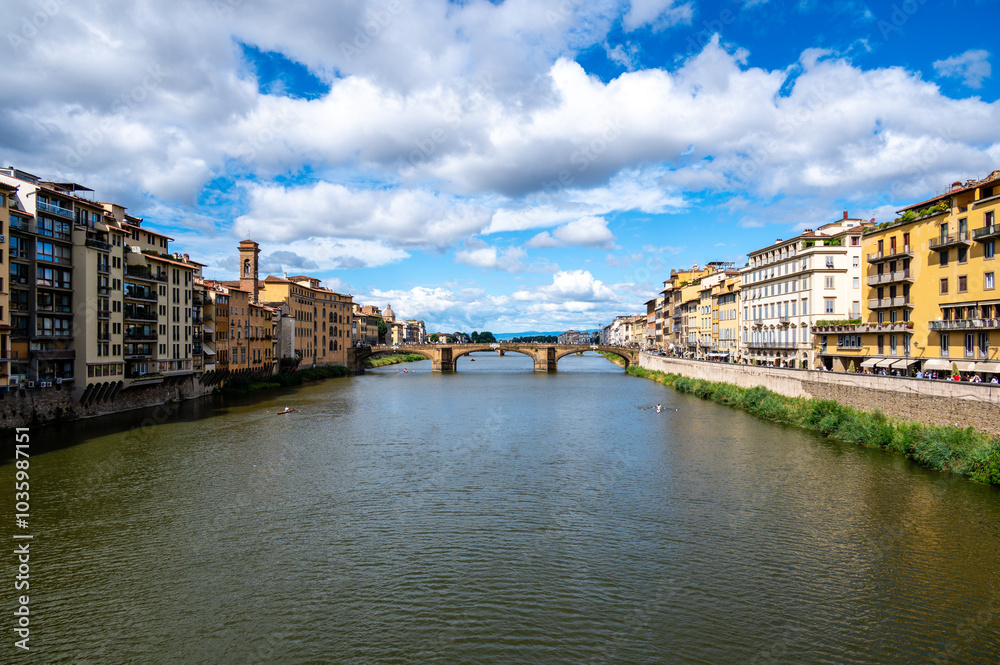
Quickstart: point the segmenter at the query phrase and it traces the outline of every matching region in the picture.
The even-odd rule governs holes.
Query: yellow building
[[[856,370],[897,373],[934,372],[947,376],[956,367],[965,377],[975,373],[987,380],[1000,372],[1000,296],[996,289],[996,246],[1000,233],[995,218],[1000,198],[1000,170],[981,180],[954,184],[943,194],[900,210],[900,218],[865,232],[864,241],[867,270],[867,294],[861,324],[815,327],[816,341],[822,352],[836,357],[835,369],[846,370],[852,361]]]
[[[271,275],[258,282],[260,303],[287,303],[290,318],[296,320],[293,336],[294,351],[301,354],[301,365],[333,364],[347,366],[347,350],[352,346],[351,333],[353,299],[351,295],[340,294],[322,286],[319,279],[302,275],[277,277]],[[249,268],[256,282],[258,245],[250,239],[240,242],[241,265],[244,272]]]
[[[692,309],[696,310],[700,295],[696,282],[713,271],[708,268],[700,268],[696,265],[689,269],[672,269],[669,279],[664,281],[662,316],[662,333],[664,350],[674,355],[683,355],[689,351],[690,318],[692,314]],[[697,340],[694,339],[690,349],[692,353],[696,348]]]
[[[734,361],[738,355],[740,325],[739,318],[741,281],[738,272],[728,274],[725,280],[713,287],[713,348],[709,355],[720,359]]]

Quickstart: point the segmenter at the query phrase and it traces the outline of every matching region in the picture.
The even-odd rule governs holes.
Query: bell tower
[[[240,242],[238,246],[240,259],[240,288],[251,293],[251,302],[258,302],[259,283],[258,282],[258,265],[260,249],[258,244],[251,239],[247,239]]]

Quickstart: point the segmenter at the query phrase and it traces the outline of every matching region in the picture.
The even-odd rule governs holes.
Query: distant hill
[[[558,331],[550,331],[546,332],[542,331],[529,331],[509,333],[493,333],[497,340],[508,340],[515,337],[538,336],[543,336],[548,335],[557,336],[563,334],[567,330],[560,330]],[[578,332],[596,332],[600,329],[593,329],[591,330],[578,330]]]

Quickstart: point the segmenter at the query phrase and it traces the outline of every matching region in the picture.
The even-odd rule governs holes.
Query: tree
[[[439,340],[439,336],[436,334],[432,334],[429,339],[431,343],[437,343]]]
[[[493,333],[486,331],[479,333],[479,343],[497,343]]]
[[[849,364],[848,369],[847,368],[848,373],[856,373],[856,370],[854,360],[852,359]]]
[[[385,344],[388,331],[387,325],[383,319],[379,317],[378,322],[378,328],[379,344]]]
[[[481,340],[479,338],[479,334],[477,331],[473,331],[470,336],[471,338],[472,343],[477,343]]]

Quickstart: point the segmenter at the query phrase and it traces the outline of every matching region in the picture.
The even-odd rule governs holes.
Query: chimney
[[[845,220],[849,218],[848,211],[846,208],[843,212],[843,219]]]
[[[190,261],[189,256],[186,252],[183,256],[185,262],[189,262]]]

